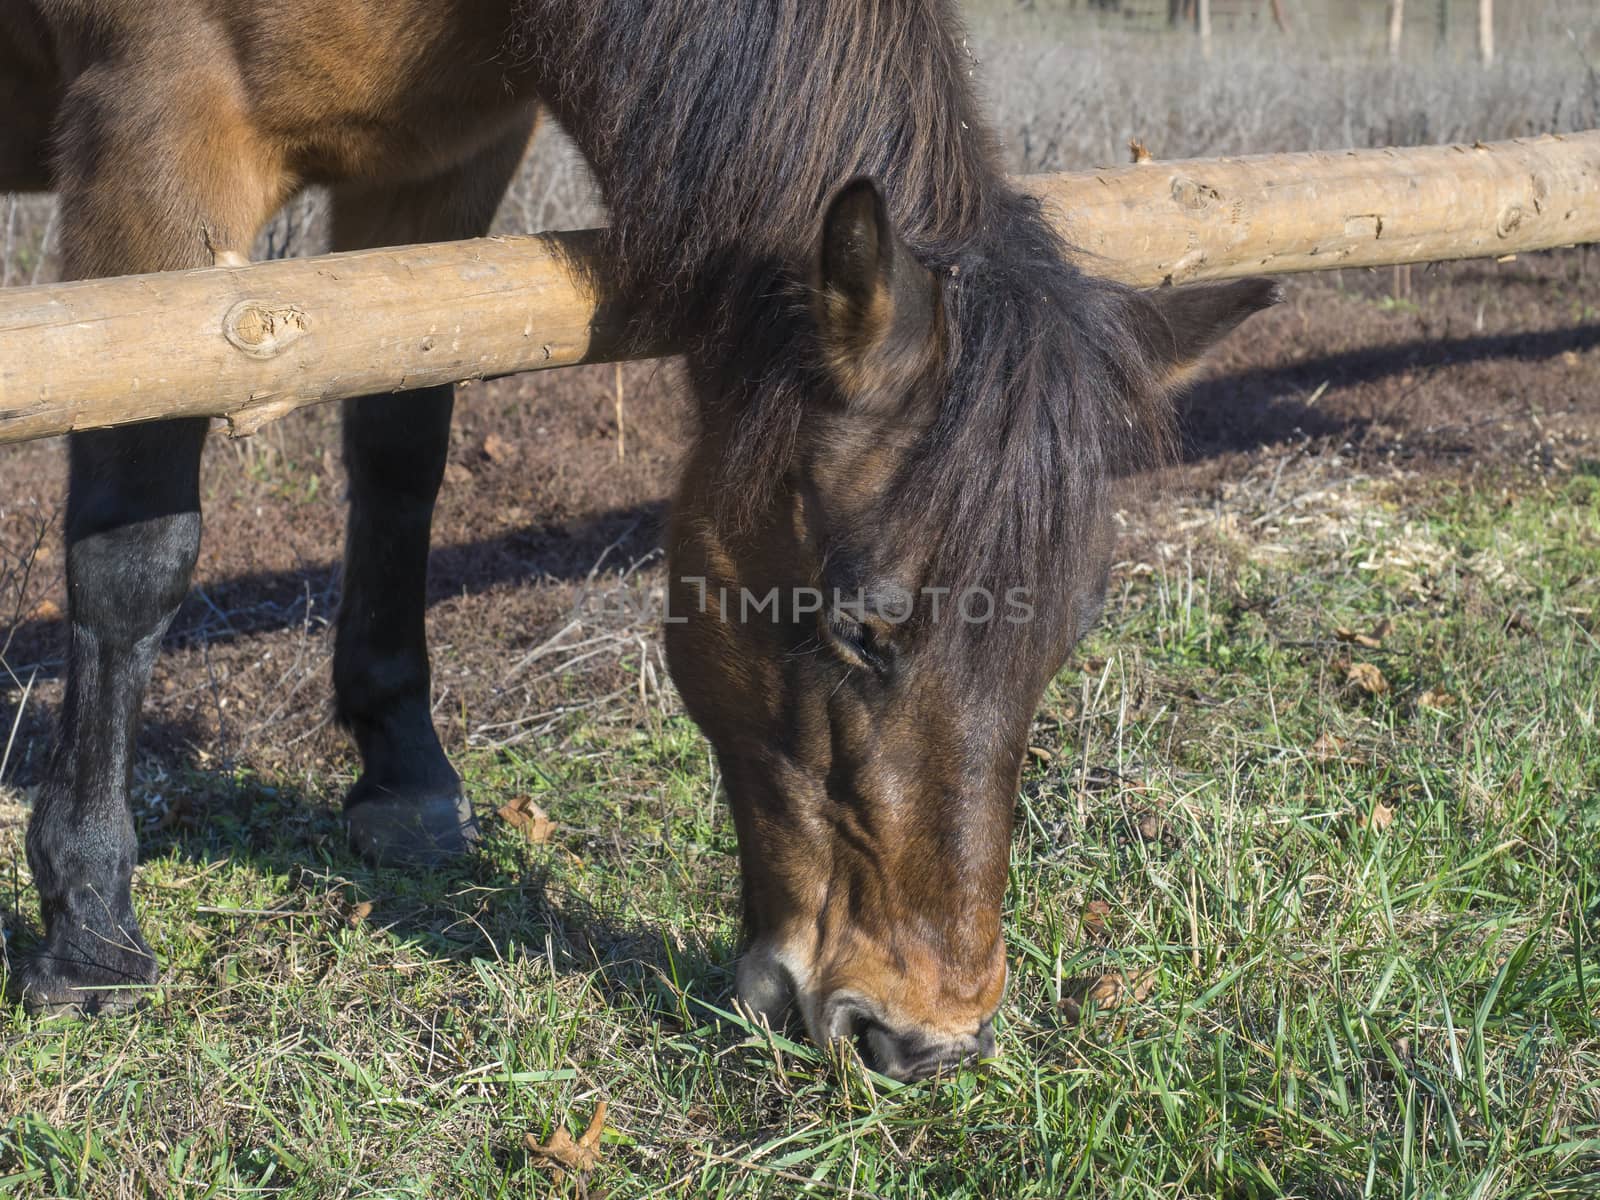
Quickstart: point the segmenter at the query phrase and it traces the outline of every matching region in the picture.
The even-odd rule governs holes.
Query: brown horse
[[[738,827],[749,945],[737,975],[742,998],[775,1018],[792,1000],[814,1038],[853,1037],[879,1070],[909,1079],[988,1052],[1007,971],[1000,921],[1015,791],[1031,715],[1043,689],[1098,608],[1109,556],[1106,478],[1163,446],[1169,384],[1207,345],[1275,296],[1263,281],[1142,294],[1081,274],[1037,209],[1007,183],[979,116],[950,0],[0,0],[0,187],[58,189],[65,268],[72,278],[204,266],[242,258],[260,225],[302,185],[331,186],[336,249],[482,235],[543,105],[586,153],[610,210],[609,251],[627,293],[641,298],[640,332],[683,344],[700,424],[670,526],[668,649],[676,685],[717,751]],[[128,1004],[158,975],[129,894],[137,848],[126,797],[140,698],[165,628],[186,591],[201,532],[196,478],[206,423],[183,419],[76,435],[67,516],[70,646],[60,731],[26,841],[46,931],[17,977],[28,1004],[93,1011]],[[358,743],[364,771],[345,803],[354,846],[379,862],[429,863],[469,849],[477,828],[431,725],[423,592],[432,509],[444,462],[453,394],[446,388],[350,401],[344,415],[351,504],[334,670],[338,713]]]

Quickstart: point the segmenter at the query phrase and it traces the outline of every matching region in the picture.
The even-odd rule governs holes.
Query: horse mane
[[[737,520],[741,506],[769,496],[791,464],[819,368],[807,300],[821,214],[837,188],[863,174],[879,181],[900,236],[922,264],[942,277],[950,361],[940,410],[883,502],[944,530],[932,569],[955,588],[1078,576],[1080,566],[1067,560],[1102,511],[1105,475],[1137,465],[1166,448],[1170,415],[1132,329],[1151,314],[1140,293],[1083,275],[1035,202],[1009,185],[976,99],[971,58],[954,4],[943,0],[523,0],[515,54],[533,66],[556,117],[584,150],[609,208],[608,259],[620,292],[636,299],[640,326],[685,345],[704,430],[724,439],[721,472],[727,519]]]

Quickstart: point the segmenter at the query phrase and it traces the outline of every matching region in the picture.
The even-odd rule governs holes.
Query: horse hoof
[[[467,854],[481,841],[482,833],[467,799],[460,791],[420,798],[376,791],[362,796],[359,782],[347,802],[346,812],[351,848],[373,866],[438,867]]]
[[[61,955],[42,950],[17,962],[15,980],[25,1012],[38,1019],[107,1016],[134,1011],[150,1004],[149,986],[155,984],[160,974],[153,954],[133,949],[117,952],[123,963],[87,962],[79,954]]]

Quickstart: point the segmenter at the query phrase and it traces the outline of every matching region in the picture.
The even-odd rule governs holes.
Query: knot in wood
[[[1180,176],[1173,179],[1171,192],[1174,200],[1181,207],[1195,211],[1203,210],[1215,204],[1220,198],[1220,193],[1214,187],[1189,178]]]
[[[224,318],[223,333],[229,343],[248,356],[261,359],[272,358],[309,331],[309,318],[303,310],[291,304],[278,304],[255,300],[244,300],[232,307]]]

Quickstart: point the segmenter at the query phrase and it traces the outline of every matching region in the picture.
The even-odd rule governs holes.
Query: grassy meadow
[[[314,796],[248,771],[165,774],[140,780],[146,855],[136,894],[169,977],[146,1012],[120,1021],[49,1023],[0,1014],[0,1191],[36,1196],[388,1196],[569,1194],[594,1196],[1571,1197],[1600,1194],[1600,653],[1593,600],[1600,591],[1600,471],[1592,464],[1546,477],[1431,485],[1310,466],[1291,483],[1265,472],[1236,481],[1216,504],[1168,512],[1169,540],[1118,569],[1106,622],[1057,680],[1039,717],[1021,794],[1007,912],[1014,975],[999,1023],[1002,1057],[984,1073],[900,1087],[787,1031],[753,1027],[731,1008],[737,884],[734,837],[702,739],[670,705],[642,708],[636,720],[467,759],[464,772],[485,810],[531,799],[554,830],[492,819],[489,851],[460,872],[376,875],[347,855],[333,815],[341,781]],[[534,1149],[562,1127],[579,1136],[602,1100],[608,1106],[592,1172],[559,1180]],[[0,885],[0,907],[28,907],[20,865]],[[1080,1005],[1086,985],[1109,976],[1123,983]],[[20,823],[0,820],[8,850],[20,851]]]

